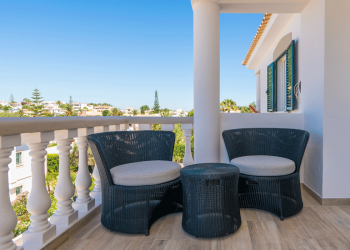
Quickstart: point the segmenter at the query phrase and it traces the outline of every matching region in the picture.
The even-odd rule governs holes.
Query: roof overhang
[[[264,31],[254,49],[246,65],[248,70],[249,69],[255,69],[256,67],[274,42],[276,38],[291,19],[294,14],[273,14],[270,19]]]
[[[197,3],[202,2],[209,2],[207,1],[216,2],[219,4],[221,13],[301,13],[310,0],[191,0],[192,6]]]

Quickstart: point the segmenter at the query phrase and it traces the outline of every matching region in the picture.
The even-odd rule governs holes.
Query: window
[[[23,158],[22,152],[17,152],[16,155],[16,166],[20,166],[23,165],[23,160],[22,162]]]
[[[23,186],[18,186],[20,187],[16,187],[16,196],[20,195],[22,192]]]
[[[294,39],[289,46],[277,59],[277,60],[270,64],[267,69],[267,108],[268,112],[283,111],[292,111],[294,108],[294,97],[293,93],[294,85]]]

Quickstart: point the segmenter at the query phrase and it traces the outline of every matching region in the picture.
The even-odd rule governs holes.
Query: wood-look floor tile
[[[266,250],[264,249],[272,250],[277,249],[275,250],[283,249],[280,235],[276,225],[273,221],[248,221],[248,226],[251,238],[253,249],[260,250]]]
[[[293,216],[293,217],[286,218],[284,219],[286,220],[282,221],[278,218],[274,218],[274,221],[279,231],[282,238],[285,239],[291,238],[292,239],[303,239],[312,238],[312,237],[303,225],[297,216]]]
[[[252,250],[253,248],[249,231],[248,225],[246,221],[243,221],[241,227],[234,234],[224,237],[220,238],[220,241],[218,245],[219,246],[219,250],[242,250],[240,249],[248,250]]]
[[[175,213],[173,214],[168,214],[163,223],[162,229],[160,231],[156,239],[159,240],[179,239],[180,240],[190,236],[182,229],[182,213]]]
[[[75,250],[79,250],[84,249],[85,245],[87,245],[90,240],[86,239],[77,239],[71,240],[73,239],[69,240],[68,240],[62,244],[59,248],[56,249],[61,250],[70,250],[74,249]]]
[[[317,240],[318,244],[320,245],[323,250],[348,250],[350,249],[350,245],[349,242],[343,239],[337,238],[323,238],[325,239],[321,239]]]
[[[301,191],[302,197],[309,201],[313,206],[321,206],[321,204],[317,201],[308,193],[304,190],[302,189]]]
[[[254,209],[249,209],[245,208],[240,210],[241,216],[242,221],[273,221],[273,215],[272,215],[268,212],[266,212],[262,210]]]
[[[313,207],[313,205],[303,194],[302,196],[303,206],[306,207]]]
[[[283,249],[288,250],[322,250],[322,249],[315,239],[283,239]]]

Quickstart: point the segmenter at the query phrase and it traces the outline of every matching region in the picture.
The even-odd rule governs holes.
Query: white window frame
[[[23,151],[17,151],[16,154],[16,167],[22,167],[23,165]],[[17,154],[20,154],[21,162],[20,164],[17,164]]]
[[[286,110],[286,63],[286,55],[283,55],[277,62],[277,112],[285,112]]]

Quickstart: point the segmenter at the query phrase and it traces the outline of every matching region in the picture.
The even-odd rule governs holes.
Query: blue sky
[[[193,108],[193,15],[190,0],[137,0],[127,1],[123,0],[103,1],[39,1],[1,0],[0,5],[0,100],[9,100],[12,93],[17,101],[31,97],[32,89],[38,88],[45,100],[58,101],[68,101],[71,95],[74,101],[87,102],[106,102],[123,109],[129,107],[139,108],[143,105],[153,106],[155,89],[157,89],[161,108],[189,110]],[[255,100],[255,77],[252,71],[245,68],[241,64],[261,21],[263,14],[221,14],[221,100],[227,98],[235,100],[238,105],[246,105]]]

